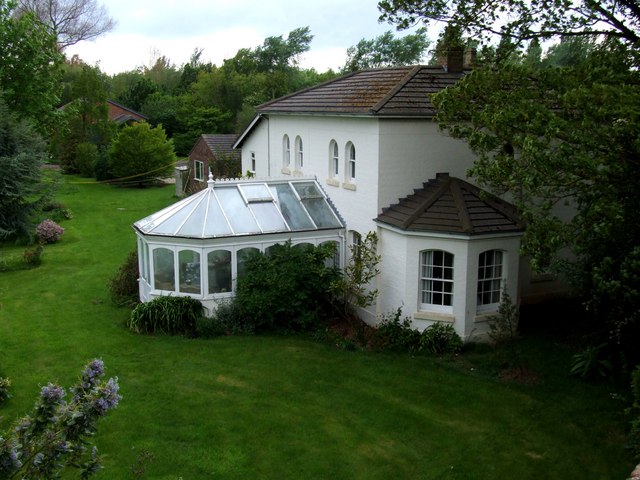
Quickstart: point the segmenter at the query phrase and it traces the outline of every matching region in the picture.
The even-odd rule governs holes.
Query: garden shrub
[[[94,170],[99,158],[98,148],[95,144],[88,142],[82,142],[77,145],[75,155],[75,164],[81,175],[85,177],[93,177],[94,173]]]
[[[34,268],[38,266],[42,263],[42,256],[44,252],[44,246],[40,243],[32,247],[26,249],[23,254],[23,258],[24,265],[28,268]]]
[[[36,228],[36,234],[40,242],[47,244],[56,243],[64,232],[64,228],[60,227],[57,223],[50,219],[44,219]]]
[[[570,370],[570,374],[586,379],[607,379],[613,372],[613,366],[611,361],[604,354],[607,344],[605,343],[600,345],[586,347],[583,351],[573,355]]]
[[[0,404],[10,397],[9,389],[11,385],[11,382],[9,378],[4,377],[0,377]]]
[[[420,336],[419,345],[419,351],[434,354],[450,354],[459,352],[463,346],[462,340],[455,330],[452,325],[436,322],[425,329]]]
[[[328,267],[324,264],[335,256],[335,246],[331,244],[303,248],[293,246],[290,242],[274,245],[267,254],[257,253],[246,261],[246,272],[238,279],[234,305],[238,310],[238,318],[243,329],[259,333],[269,331],[308,331],[325,325],[333,313],[331,284],[340,273],[336,267]]]
[[[383,315],[377,326],[374,336],[374,341],[378,348],[388,351],[407,352],[418,351],[420,343],[420,333],[411,327],[411,320],[407,317],[401,320],[402,312],[400,306],[397,310],[390,314]]]
[[[73,218],[72,212],[61,202],[52,201],[45,204],[42,208],[42,212],[46,214],[48,218],[56,222]]]
[[[51,383],[41,388],[40,395],[32,412],[19,420],[5,432],[0,432],[0,478],[47,479],[62,478],[64,471],[71,468],[79,469],[79,478],[86,479],[98,471],[101,467],[96,447],[90,444],[89,440],[97,431],[98,420],[116,407],[121,399],[117,377],[104,381],[104,363],[96,358],[86,366],[80,380],[68,391],[73,395],[69,401],[65,401],[66,391],[61,387]]]
[[[631,416],[631,426],[628,438],[628,444],[633,454],[636,461],[640,461],[640,364],[632,371],[631,387],[632,403],[631,407],[627,410],[627,414]]]
[[[118,269],[116,273],[109,281],[108,286],[111,296],[112,302],[117,305],[122,306],[133,306],[139,303],[139,288],[138,279],[139,275],[138,264],[138,254],[137,249],[130,252],[125,261]]]
[[[196,336],[196,325],[198,320],[203,314],[203,307],[201,301],[185,296],[163,296],[156,298],[149,302],[138,304],[133,310],[127,323],[129,329],[137,333],[159,334]]]

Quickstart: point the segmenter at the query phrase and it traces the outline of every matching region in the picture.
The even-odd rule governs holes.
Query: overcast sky
[[[337,69],[344,65],[347,47],[354,45],[362,38],[373,39],[388,30],[396,31],[393,25],[378,22],[377,0],[121,0],[102,0],[110,16],[117,21],[116,29],[91,42],[82,42],[65,50],[67,57],[75,54],[91,65],[98,63],[103,72],[110,74],[131,70],[139,66],[150,65],[158,55],[165,55],[178,67],[187,62],[196,47],[204,50],[201,59],[220,65],[224,59],[233,57],[240,48],[253,48],[261,44],[269,36],[286,36],[292,29],[308,26],[313,36],[310,49],[301,59],[301,66],[322,72],[330,68]],[[395,32],[402,37],[410,32]]]

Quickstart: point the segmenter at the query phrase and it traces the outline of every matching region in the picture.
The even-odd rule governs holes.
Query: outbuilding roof
[[[214,154],[226,154],[239,157],[241,152],[232,148],[238,136],[237,134],[202,134],[202,138],[211,152]]]
[[[450,73],[439,66],[405,66],[388,68],[363,70],[305,89],[258,106],[257,111],[262,114],[277,112],[285,113],[350,114],[381,116],[408,116],[431,117],[435,114],[435,109],[428,96],[456,83],[465,73]]]
[[[377,222],[393,226],[402,230],[416,232],[430,232],[467,235],[520,232],[524,230],[524,224],[513,205],[492,195],[465,181],[455,177],[450,177],[448,173],[439,173],[436,178],[424,183],[423,188],[414,190],[413,194],[399,200],[399,202],[384,209],[382,213],[376,218]]]
[[[344,228],[344,223],[324,192],[314,178],[306,178],[271,180],[228,180],[214,181],[210,173],[207,188],[145,218],[134,223],[134,228],[144,235],[191,238],[199,239],[300,231],[307,231]]]

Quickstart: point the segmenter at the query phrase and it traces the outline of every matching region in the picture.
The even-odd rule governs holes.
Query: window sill
[[[288,168],[284,167],[281,169],[281,173],[284,174],[289,175],[291,174],[291,170]]]
[[[489,322],[490,319],[496,315],[497,315],[497,309],[496,311],[478,312],[474,317],[474,323],[485,323]]]
[[[334,186],[334,187],[338,187],[340,186],[340,182],[334,179],[330,178],[329,177],[326,181],[327,185]]]
[[[349,182],[344,182],[343,184],[342,182],[342,187],[347,190],[356,191],[356,184]]]
[[[293,172],[293,176],[295,176],[300,177],[304,175],[304,173],[300,170],[294,170]]]
[[[424,320],[441,322],[448,323],[455,323],[455,316],[452,314],[418,311],[420,312],[415,312],[413,316],[415,320]]]

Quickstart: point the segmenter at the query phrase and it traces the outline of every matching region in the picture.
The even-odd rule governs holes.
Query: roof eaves
[[[263,117],[264,116],[262,113],[258,113],[247,127],[243,131],[238,137],[234,143],[232,149],[240,148],[244,142],[246,138],[253,130]]]

